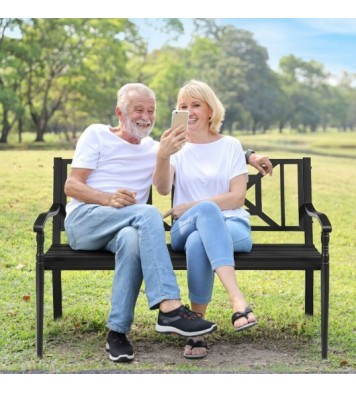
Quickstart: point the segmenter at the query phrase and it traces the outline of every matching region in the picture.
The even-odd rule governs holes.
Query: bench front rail
[[[321,289],[321,358],[327,358],[328,344],[329,278],[329,235],[332,229],[328,217],[314,208],[312,201],[311,158],[299,159],[271,159],[274,169],[272,177],[268,176],[264,177],[258,173],[249,175],[248,188],[245,207],[251,214],[252,239],[257,238],[250,253],[235,253],[235,270],[297,270],[305,272],[305,313],[313,316],[314,282],[314,271],[320,271]],[[34,224],[37,244],[36,263],[36,302],[37,324],[37,356],[42,357],[43,349],[44,296],[45,270],[52,271],[53,309],[54,319],[62,317],[62,288],[61,271],[66,270],[113,270],[115,265],[114,254],[104,251],[74,251],[63,241],[65,210],[67,198],[63,191],[71,160],[57,157],[54,160],[53,185],[53,202],[51,208],[46,212],[39,214]],[[174,252],[167,243],[174,270],[186,270],[186,261],[184,252]],[[320,231],[320,241],[317,248],[313,239],[313,219],[319,223]],[[46,230],[52,237],[50,248],[44,250]],[[271,236],[271,240],[258,242],[258,238],[261,234]],[[166,231],[170,228],[169,223],[165,222]],[[51,228],[46,224],[48,220],[52,221]],[[148,202],[152,204],[152,191]]]

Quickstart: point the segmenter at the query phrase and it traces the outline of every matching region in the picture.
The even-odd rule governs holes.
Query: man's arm
[[[112,193],[105,192],[92,188],[85,183],[92,170],[81,168],[72,168],[65,184],[65,191],[66,195],[85,203],[96,204],[104,206],[109,206],[119,208],[126,206],[131,205],[136,203],[136,192],[129,191],[125,189],[119,189]]]
[[[273,168],[272,164],[267,156],[261,155],[256,153],[252,150],[248,149],[245,153],[246,162],[258,170],[263,176],[267,174],[268,174],[272,175],[273,169]]]

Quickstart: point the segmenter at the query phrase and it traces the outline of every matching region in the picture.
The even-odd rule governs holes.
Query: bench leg
[[[325,359],[327,358],[328,346],[328,334],[329,300],[329,264],[326,263],[322,265],[321,274],[321,330],[322,352],[322,358]]]
[[[62,293],[61,274],[61,270],[53,270],[52,273],[52,277],[53,299],[53,305],[54,319],[57,319],[62,317]]]
[[[37,356],[42,358],[43,354],[43,329],[44,307],[44,266],[43,262],[37,262],[36,265],[36,309],[37,327],[36,331],[37,347]]]
[[[313,302],[314,282],[314,271],[312,270],[306,270],[305,273],[305,313],[308,315],[313,315]]]

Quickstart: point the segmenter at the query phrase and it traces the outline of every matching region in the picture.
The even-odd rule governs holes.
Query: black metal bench
[[[313,316],[314,280],[314,271],[320,271],[321,287],[321,358],[327,358],[328,344],[329,275],[329,234],[332,230],[330,222],[326,215],[315,210],[312,203],[311,158],[299,159],[271,159],[274,169],[273,176],[262,177],[259,173],[249,176],[247,196],[245,206],[250,211],[253,234],[259,232],[278,233],[278,241],[258,243],[254,244],[252,251],[248,253],[235,253],[236,269],[241,270],[297,270],[305,272],[305,313]],[[53,204],[47,212],[39,214],[34,224],[37,242],[36,267],[37,352],[40,358],[43,354],[44,285],[46,270],[52,271],[53,302],[54,318],[62,317],[62,294],[61,271],[66,270],[114,270],[114,255],[104,251],[73,251],[63,240],[65,209],[67,198],[63,191],[71,159],[54,158],[53,189]],[[174,270],[186,270],[185,253],[172,251],[168,243]],[[48,250],[44,250],[45,224],[52,217],[52,243]],[[316,218],[320,225],[321,240],[319,250],[314,246],[312,219]],[[301,241],[290,243],[289,239],[294,233],[298,233]],[[288,241],[282,240],[281,232],[288,233]],[[270,214],[267,207],[273,205],[273,210]],[[152,191],[148,202],[152,204]],[[169,225],[165,222],[166,230],[169,230]]]

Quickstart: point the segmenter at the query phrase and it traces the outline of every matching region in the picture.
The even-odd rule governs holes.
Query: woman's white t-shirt
[[[224,136],[216,141],[206,144],[186,143],[180,151],[171,156],[171,165],[175,168],[174,191],[174,195],[173,206],[189,202],[208,199],[219,194],[228,192],[231,179],[242,174],[246,174],[246,182],[248,173],[244,154],[241,144],[237,139],[229,136]],[[249,214],[244,208],[230,210],[226,210],[222,212],[227,217],[237,216],[248,220]]]
[[[151,137],[146,137],[142,139],[140,144],[132,144],[124,140],[116,135],[110,130],[110,126],[101,124],[94,124],[85,129],[78,141],[72,162],[72,168],[84,168],[92,170],[87,180],[87,185],[98,190],[111,193],[115,191],[119,188],[122,188],[137,192],[137,203],[146,203],[147,201],[152,183],[152,176],[156,161],[156,155],[158,147],[158,142],[154,141]],[[83,203],[73,198],[66,206],[67,216],[77,207]]]

